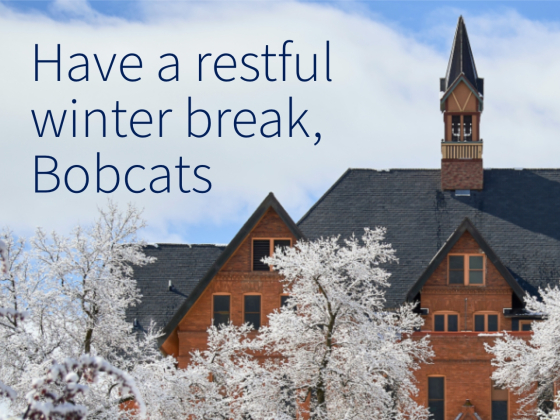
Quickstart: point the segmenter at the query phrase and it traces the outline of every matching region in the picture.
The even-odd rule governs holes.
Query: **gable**
[[[214,278],[222,272],[250,273],[251,267],[251,242],[255,234],[260,235],[266,234],[270,237],[277,234],[281,237],[288,235],[294,242],[305,237],[271,192],[254,212],[210,268],[176,312],[170,321],[163,329],[163,335],[159,340],[160,348],[168,354],[173,354],[174,343],[177,343],[177,328],[195,304],[202,296]]]
[[[425,284],[436,270],[465,233],[468,231],[482,252],[486,257],[487,262],[491,262],[519,299],[523,301],[524,292],[508,270],[502,263],[498,257],[469,219],[465,218],[459,226],[437,253],[416,283],[412,286],[407,294],[407,301],[413,301],[420,292]]]
[[[235,251],[228,261],[224,265],[220,271],[224,273],[231,272],[249,272],[252,268],[252,243],[254,239],[266,239],[270,238],[283,239],[289,239],[294,243],[299,239],[288,227],[273,208],[269,208],[263,216]]]
[[[452,106],[456,105],[453,96],[459,94],[462,99],[466,99],[466,96],[470,94],[476,100],[476,105],[473,110],[469,106],[469,112],[475,112],[482,111],[483,103],[482,99],[473,85],[462,75],[457,78],[457,79],[447,90],[443,95],[440,101],[441,112],[445,110],[445,105]],[[466,103],[464,102],[458,101],[461,107]],[[467,109],[463,110],[467,112]]]
[[[485,252],[480,246],[470,232],[466,230],[451,249],[445,258],[443,258],[438,266],[423,286],[422,293],[427,289],[456,288],[475,288],[482,292],[483,289],[490,288],[494,289],[498,288],[508,290],[511,294],[511,287],[503,277],[494,264],[487,257],[484,266],[484,284],[480,286],[449,285],[449,256],[478,255],[485,256]]]
[[[450,92],[446,100],[446,111],[451,112],[478,112],[478,97],[474,94],[472,89],[470,89],[464,81],[460,81]]]

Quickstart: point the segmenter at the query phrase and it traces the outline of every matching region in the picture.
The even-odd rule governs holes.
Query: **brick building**
[[[480,121],[484,98],[483,79],[478,77],[464,21],[459,18],[446,77],[440,80],[441,102],[444,124],[441,169],[379,171],[368,169],[349,169],[298,222],[294,222],[272,194],[267,197],[227,246],[203,245],[162,245],[146,247],[146,254],[157,257],[157,262],[135,272],[144,297],[142,304],[128,314],[140,329],[152,320],[164,329],[161,351],[174,355],[182,366],[188,363],[190,351],[205,346],[207,328],[214,322],[230,321],[238,325],[246,321],[256,325],[266,323],[268,313],[282,305],[283,297],[277,274],[259,262],[262,256],[270,254],[276,245],[291,245],[300,238],[315,239],[322,236],[339,235],[346,237],[367,227],[383,226],[388,229],[387,240],[396,250],[400,262],[387,267],[392,274],[387,297],[387,308],[394,308],[406,301],[415,301],[425,322],[418,336],[429,334],[435,353],[434,363],[423,366],[417,374],[419,390],[418,401],[432,409],[435,420],[471,419],[494,420],[512,419],[517,408],[516,398],[510,391],[494,388],[491,379],[491,357],[484,350],[484,343],[491,343],[502,330],[524,337],[530,337],[531,323],[540,318],[523,310],[524,293],[537,294],[538,288],[560,280],[560,169],[483,169]]]

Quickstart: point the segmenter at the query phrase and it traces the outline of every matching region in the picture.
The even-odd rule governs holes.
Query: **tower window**
[[[470,115],[467,115],[463,116],[463,126],[464,128],[463,133],[463,137],[464,141],[468,141],[468,142],[472,141],[472,116]]]
[[[432,416],[431,419],[434,420],[444,420],[445,416],[445,399],[444,397],[445,393],[444,389],[445,381],[444,377],[428,377],[428,404],[429,410]]]
[[[452,116],[452,141],[460,142],[461,138],[461,117],[457,115],[453,115],[455,116]]]

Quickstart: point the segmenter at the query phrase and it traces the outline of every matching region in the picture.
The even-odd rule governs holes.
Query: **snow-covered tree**
[[[412,397],[417,391],[414,374],[420,363],[427,362],[434,355],[427,339],[412,338],[411,333],[424,322],[413,311],[413,306],[407,304],[395,310],[385,309],[385,293],[390,275],[383,266],[396,260],[395,253],[389,244],[384,243],[385,229],[378,228],[373,230],[367,229],[361,239],[353,237],[341,243],[338,237],[308,241],[299,241],[294,247],[275,250],[275,255],[264,260],[281,274],[285,292],[291,295],[286,306],[269,316],[269,325],[262,328],[258,339],[271,356],[278,356],[274,365],[269,367],[276,378],[285,378],[284,389],[289,388],[291,399],[282,403],[302,413],[308,405],[312,417],[320,420],[364,419],[424,419],[428,417],[427,410],[413,401]]]
[[[26,394],[27,408],[21,417],[11,417],[12,419],[51,420],[82,420],[86,419],[88,412],[86,405],[82,403],[88,396],[89,386],[80,382],[96,383],[100,376],[111,377],[114,386],[120,394],[126,397],[130,396],[134,404],[128,407],[122,405],[121,412],[126,414],[130,411],[133,416],[143,418],[146,412],[145,405],[132,377],[126,373],[112,366],[100,357],[92,357],[84,355],[79,360],[68,359],[60,365],[54,361],[47,371],[44,377],[34,379],[31,385],[31,390]],[[11,323],[24,321],[28,314],[11,309],[0,308],[0,319],[7,320]],[[12,401],[16,400],[17,392],[0,381],[0,396]],[[0,252],[0,263],[4,263],[3,256]],[[0,249],[5,244],[0,241]],[[0,419],[5,417],[1,412]]]
[[[6,314],[0,321],[0,378],[12,391],[11,412],[21,415],[29,410],[29,402],[26,396],[39,378],[47,378],[53,375],[53,365],[59,373],[63,366],[76,366],[79,379],[98,378],[88,382],[88,394],[81,401],[90,418],[110,420],[123,417],[123,408],[135,408],[126,415],[135,416],[143,411],[137,397],[156,385],[140,383],[138,393],[123,392],[123,380],[134,377],[138,369],[177,369],[158,352],[156,342],[157,332],[151,330],[141,337],[125,319],[126,310],[138,302],[141,296],[132,277],[132,265],[140,266],[151,261],[142,252],[143,242],[137,239],[137,231],[144,226],[140,212],[130,205],[124,212],[110,202],[106,210],[100,210],[100,217],[90,226],[77,226],[67,238],[53,232],[50,236],[38,229],[35,237],[28,243],[21,239],[16,240],[9,231],[4,232],[0,252],[3,261],[0,277],[0,306]],[[106,373],[96,376],[93,365],[75,365],[85,360],[99,362],[99,371]],[[72,386],[73,380],[67,384],[63,381],[57,384],[63,396],[63,386]],[[25,322],[13,314],[26,314]],[[153,412],[149,418],[156,420],[159,413]],[[162,382],[157,385],[164,388],[169,384]]]
[[[540,419],[560,420],[560,394],[554,395],[554,384],[560,383],[560,289],[556,286],[539,290],[539,296],[525,296],[526,311],[545,317],[542,321],[532,323],[533,335],[529,338],[520,338],[504,332],[503,338],[496,339],[493,345],[486,345],[486,350],[494,356],[492,364],[496,369],[491,378],[500,386],[510,389],[520,396],[521,407],[518,414],[519,419],[534,419],[536,414]],[[557,409],[553,410],[552,403],[555,399]]]
[[[257,339],[250,339],[249,334],[254,328],[249,324],[235,326],[230,323],[219,328],[213,326],[208,329],[209,336],[207,349],[203,351],[196,351],[191,354],[191,364],[184,370],[189,388],[188,396],[189,402],[188,413],[193,419],[254,420],[294,420],[292,411],[285,403],[289,395],[288,383],[279,370],[276,363],[258,357],[262,354],[262,342]]]

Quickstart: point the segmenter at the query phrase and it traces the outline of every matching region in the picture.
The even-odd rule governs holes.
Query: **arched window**
[[[430,418],[433,420],[445,420],[445,378],[441,376],[435,376],[433,377],[428,377],[428,406],[431,416]]]
[[[494,312],[478,312],[474,314],[474,332],[495,332],[499,331],[499,317],[498,313]]]
[[[459,323],[459,314],[455,312],[440,311],[433,314],[433,330],[437,332],[457,332]]]
[[[492,380],[492,389],[491,393],[492,401],[491,410],[492,408],[492,420],[508,420],[508,390],[504,388],[498,387]]]

